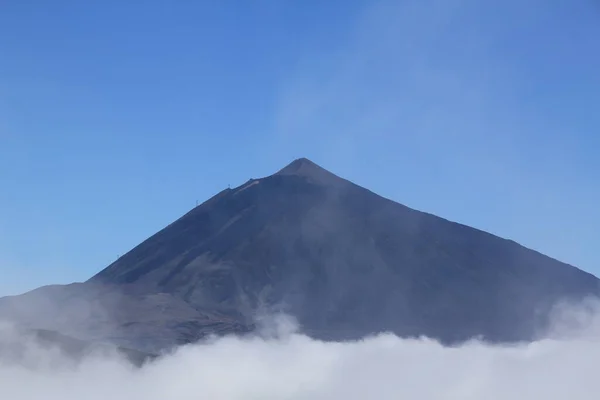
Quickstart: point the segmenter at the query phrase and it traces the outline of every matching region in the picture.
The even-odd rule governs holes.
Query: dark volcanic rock
[[[546,323],[550,307],[561,299],[576,300],[599,293],[598,280],[590,274],[493,235],[403,206],[338,177],[305,159],[299,159],[273,176],[250,181],[238,188],[223,191],[145,241],[81,286],[83,292],[99,292],[85,304],[104,304],[99,308],[112,310],[110,322],[118,321],[118,329],[107,329],[100,336],[120,335],[129,338],[121,343],[140,343],[144,337],[156,347],[195,340],[208,332],[244,332],[250,330],[256,312],[262,310],[282,310],[297,317],[304,331],[316,337],[331,340],[354,339],[386,330],[402,336],[426,335],[447,342],[463,341],[477,335],[491,341],[516,341],[532,339]],[[96,329],[101,331],[106,327],[95,319]],[[13,299],[13,308],[25,300]]]

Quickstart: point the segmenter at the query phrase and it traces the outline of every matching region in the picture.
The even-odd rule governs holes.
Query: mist
[[[600,388],[595,367],[600,354],[598,301],[576,306],[564,307],[555,313],[556,323],[545,339],[528,344],[504,346],[486,344],[474,340],[457,347],[445,347],[429,339],[402,339],[392,335],[384,334],[354,342],[338,343],[316,341],[299,333],[292,319],[280,317],[269,328],[254,336],[245,338],[235,337],[212,338],[201,343],[182,347],[138,368],[116,355],[107,352],[92,354],[77,362],[69,359],[56,350],[28,342],[24,356],[18,361],[3,358],[0,364],[0,398],[15,400],[49,399],[74,400],[84,399],[182,399],[413,399],[431,400],[448,399],[595,399]],[[10,335],[11,329],[4,327],[2,331],[4,340]]]

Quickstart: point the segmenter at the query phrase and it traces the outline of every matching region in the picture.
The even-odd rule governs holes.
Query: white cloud
[[[403,340],[388,334],[353,343],[322,343],[302,335],[287,332],[288,325],[276,335],[260,338],[243,339],[230,337],[181,348],[176,352],[137,370],[116,358],[91,357],[76,366],[53,355],[34,353],[38,365],[34,368],[0,363],[0,398],[15,400],[59,399],[63,400],[188,399],[232,400],[237,399],[345,399],[405,399],[434,400],[574,399],[581,400],[596,399],[600,387],[595,366],[600,356],[600,342],[593,334],[599,333],[595,305],[575,314],[577,321],[586,321],[584,330],[559,339],[541,341],[528,345],[508,347],[492,346],[474,342],[455,348],[446,348],[430,340]]]

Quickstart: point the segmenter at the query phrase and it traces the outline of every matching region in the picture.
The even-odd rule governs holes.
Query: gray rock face
[[[103,323],[97,316],[78,317],[83,327],[77,329],[80,334],[110,337],[120,336],[118,343],[148,350],[197,339],[210,332],[244,332],[252,329],[253,318],[259,310],[282,310],[297,317],[303,330],[310,335],[327,340],[354,339],[386,330],[402,336],[428,336],[451,343],[479,336],[491,341],[532,340],[545,324],[551,306],[561,299],[576,300],[599,293],[599,281],[592,275],[496,236],[403,206],[338,177],[305,159],[299,159],[272,176],[250,181],[240,187],[221,192],[145,241],[85,283],[75,288],[55,288],[51,298],[85,299],[84,304],[96,304],[98,314],[111,310]],[[24,303],[31,293],[22,297],[0,301],[0,313]],[[55,305],[48,315],[62,315],[73,324],[75,317]]]

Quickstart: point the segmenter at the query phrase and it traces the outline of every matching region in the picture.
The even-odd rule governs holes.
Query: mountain
[[[253,330],[256,313],[283,311],[296,317],[303,331],[322,340],[355,339],[387,330],[406,337],[425,335],[450,344],[478,336],[493,342],[510,342],[534,339],[546,326],[551,308],[560,300],[575,301],[600,294],[599,280],[593,275],[491,234],[406,207],[341,178],[306,159],[298,159],[272,176],[250,180],[238,188],[221,191],[130,251],[85,283],[47,287],[16,297],[0,299],[0,315],[9,316],[26,325],[68,331],[75,336],[103,340],[150,352],[199,339],[210,333],[243,333]]]

